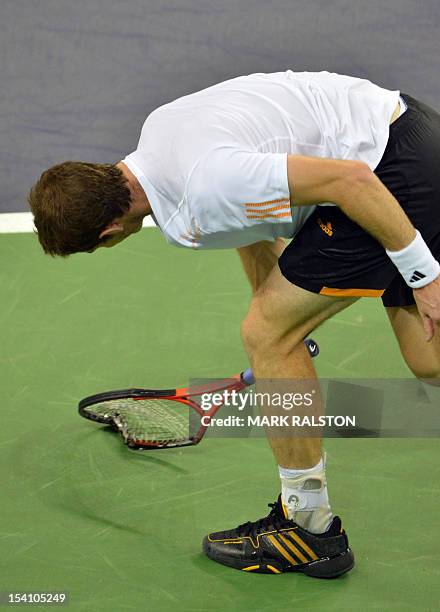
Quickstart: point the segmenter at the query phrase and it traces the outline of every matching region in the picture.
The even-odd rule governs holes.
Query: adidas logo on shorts
[[[317,221],[318,224],[323,231],[329,236],[333,236],[333,230],[331,222],[324,223],[321,219],[322,218],[318,218]]]

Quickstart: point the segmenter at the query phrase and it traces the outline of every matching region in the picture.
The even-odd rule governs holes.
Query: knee
[[[406,364],[416,378],[434,385],[440,386],[440,347],[435,339],[430,345],[424,342],[405,342],[399,341],[401,354]]]
[[[241,330],[241,334],[244,347],[251,359],[256,356],[263,355],[267,358],[271,355],[290,354],[298,344],[302,342],[301,330],[292,325],[287,328],[283,328],[279,321],[275,321],[268,315],[257,305],[251,304],[249,311],[242,323]]]
[[[424,372],[414,372],[415,376],[422,382],[434,386],[440,386],[440,371],[438,370],[434,371],[428,370]]]
[[[416,378],[417,378],[423,382],[435,386],[440,386],[440,364],[415,364],[413,365],[407,362],[409,367]]]

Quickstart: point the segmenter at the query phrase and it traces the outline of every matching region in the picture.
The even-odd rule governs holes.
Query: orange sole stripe
[[[254,566],[249,566],[241,569],[244,571],[252,571],[256,569],[259,569],[260,566],[258,565],[252,565]]]
[[[338,297],[381,297],[385,291],[385,289],[378,290],[374,289],[343,289],[335,288],[323,287],[318,294],[322,295]]]
[[[278,574],[282,573],[281,571],[274,567],[270,565],[265,566],[273,572],[273,573]]]

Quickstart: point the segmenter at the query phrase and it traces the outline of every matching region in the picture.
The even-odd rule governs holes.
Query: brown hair
[[[72,161],[66,161],[45,171],[31,190],[28,199],[33,214],[39,241],[45,252],[53,256],[66,256],[73,253],[90,251],[100,244],[99,235],[109,223],[120,217],[130,208],[130,192],[124,174],[113,164],[100,164]]]

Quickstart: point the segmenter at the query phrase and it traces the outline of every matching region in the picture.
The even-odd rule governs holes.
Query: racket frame
[[[185,388],[165,389],[154,389],[132,388],[104,392],[88,396],[80,401],[78,407],[79,414],[83,417],[96,422],[109,425],[121,433],[127,446],[134,450],[147,450],[195,445],[199,443],[209,426],[210,421],[225,401],[213,404],[209,410],[205,410],[191,398],[206,393],[211,394],[230,391],[241,391],[255,382],[252,371],[248,369],[236,375],[226,379]],[[128,440],[123,431],[122,424],[117,415],[109,417],[100,417],[86,412],[86,408],[95,404],[119,399],[150,400],[157,399],[175,401],[186,405],[195,410],[200,416],[204,418],[197,433],[186,440],[172,441],[156,441]],[[319,354],[319,346],[312,338],[307,338],[303,341],[312,359]]]
[[[171,389],[154,389],[132,388],[103,392],[86,397],[79,402],[78,411],[81,416],[90,420],[111,426],[121,432],[128,447],[134,450],[147,450],[195,445],[199,443],[205,434],[213,417],[225,401],[214,403],[209,410],[205,410],[191,398],[205,394],[223,393],[234,391],[239,392],[253,383],[241,373],[230,378],[194,386]],[[89,406],[119,399],[148,400],[167,400],[181,403],[195,410],[203,419],[196,434],[185,440],[174,441],[130,440],[123,434],[122,421],[118,419],[118,414],[107,417],[103,416],[99,417],[86,411]]]

